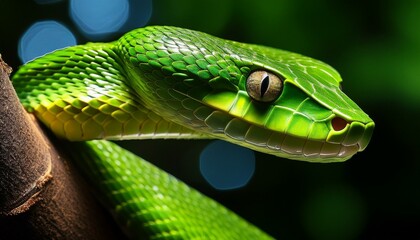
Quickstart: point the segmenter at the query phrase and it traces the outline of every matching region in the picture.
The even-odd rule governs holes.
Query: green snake
[[[13,84],[25,109],[33,114],[57,136],[71,141],[81,151],[72,151],[74,160],[97,190],[99,198],[105,204],[127,235],[134,239],[146,236],[152,239],[270,239],[271,237],[227,209],[137,156],[108,141],[94,139],[118,140],[123,139],[220,139],[258,151],[284,158],[315,162],[333,162],[344,161],[366,148],[373,132],[374,122],[347,96],[341,91],[341,78],[337,71],[321,61],[286,51],[263,46],[236,42],[215,37],[198,31],[166,26],[150,26],[128,32],[116,41],[109,43],[91,43],[61,49],[34,60],[21,67],[13,77]]]

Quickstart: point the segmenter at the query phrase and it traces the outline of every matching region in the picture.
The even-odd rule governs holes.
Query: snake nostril
[[[334,117],[331,121],[332,126],[335,131],[339,131],[344,129],[348,123],[347,121],[339,117]]]

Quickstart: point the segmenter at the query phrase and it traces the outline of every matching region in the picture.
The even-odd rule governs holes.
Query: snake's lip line
[[[204,122],[204,127],[213,133],[214,137],[221,139],[252,149],[256,151],[273,155],[284,158],[314,162],[339,162],[347,160],[359,151],[362,151],[366,144],[366,138],[370,133],[369,128],[363,127],[370,124],[365,124],[355,121],[348,123],[346,127],[337,131],[331,127],[329,133],[325,134],[325,138],[316,139],[312,139],[308,136],[298,136],[269,129],[263,126],[258,126],[239,118],[230,115],[230,120],[223,123],[212,121],[214,117],[224,113],[215,109],[213,113],[208,115]],[[241,125],[237,129],[235,123]],[[245,131],[237,131],[240,129],[248,129]],[[221,114],[212,114],[216,112]],[[362,131],[358,130],[365,129]]]
[[[359,151],[363,151],[360,145],[361,136],[355,144],[349,144],[328,142],[327,140],[315,140],[289,135],[282,133],[276,133],[272,132],[270,137],[265,142],[259,142],[253,141],[245,135],[246,136],[229,136],[233,142],[239,145],[244,145],[256,151],[266,153],[280,157],[311,162],[341,162],[347,160]],[[269,142],[272,135],[278,136],[282,136],[283,140],[275,143]]]
[[[302,160],[310,162],[339,162],[346,161],[358,152],[361,151],[360,145],[358,144],[349,145],[337,144],[324,141],[312,141],[307,139],[304,146],[300,149],[295,149],[295,152],[289,151],[283,149],[279,149],[276,151],[281,151],[290,154],[289,158],[297,160]],[[321,144],[320,151],[311,153],[305,152],[305,146],[308,144],[313,144],[316,142]],[[334,149],[331,151],[325,149]]]

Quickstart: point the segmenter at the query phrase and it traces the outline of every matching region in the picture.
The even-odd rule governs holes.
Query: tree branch
[[[46,134],[33,116],[27,113],[20,104],[9,78],[12,69],[2,60],[0,54],[0,216],[0,238],[5,239],[119,239],[125,238],[112,219],[97,202],[81,176],[69,160],[66,153],[59,145],[67,143]]]

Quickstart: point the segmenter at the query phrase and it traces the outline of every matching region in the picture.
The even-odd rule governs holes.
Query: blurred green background
[[[198,169],[198,156],[209,141],[148,141],[124,143],[125,146],[134,146],[142,156],[223,204],[278,239],[420,239],[420,163],[419,151],[420,82],[420,1],[412,0],[401,1],[393,0],[382,1],[288,0],[221,0],[217,1],[171,0],[154,0],[152,15],[148,25],[173,25],[202,31],[224,38],[245,42],[261,44],[293,51],[327,62],[340,72],[344,80],[344,91],[370,115],[377,124],[370,144],[365,151],[356,155],[346,163],[328,164],[314,164],[276,158],[268,155],[257,153],[256,172],[247,187],[231,191],[216,191],[204,180]],[[31,24],[39,20],[52,19],[62,22],[75,34],[79,44],[90,40],[82,35],[69,17],[67,1],[46,5],[39,5],[32,1],[0,0],[0,51],[5,61],[15,69],[21,64],[17,54],[17,45],[20,37]],[[103,40],[111,40],[119,37],[115,35]]]

